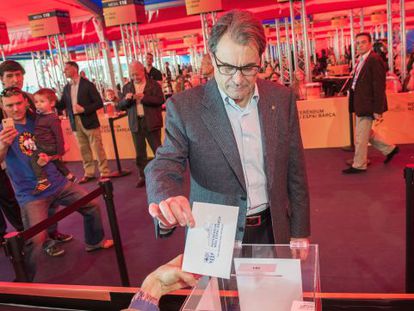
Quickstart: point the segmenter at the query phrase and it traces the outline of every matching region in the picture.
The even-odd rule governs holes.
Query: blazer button
[[[243,196],[243,195],[239,198],[243,201],[246,201],[247,200],[247,196]]]

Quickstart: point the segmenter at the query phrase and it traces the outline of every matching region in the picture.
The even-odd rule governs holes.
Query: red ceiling
[[[90,18],[94,15],[75,0],[43,0],[39,1],[27,0],[14,0],[12,6],[9,1],[0,1],[0,20],[6,22],[11,39],[15,39],[10,46],[5,46],[6,53],[16,53],[43,50],[47,49],[47,43],[45,39],[31,39],[27,16],[32,13],[39,13],[56,8],[69,10],[73,25],[73,34],[66,36],[67,44],[71,46],[90,43],[99,41]],[[141,35],[157,34],[157,37],[171,41],[176,45],[176,38],[181,40],[186,31],[194,32],[200,36],[200,16],[186,16],[185,6],[180,7],[168,8],[159,10],[148,23],[139,25]],[[288,3],[279,4],[276,0],[223,0],[224,11],[236,8],[251,10],[260,20],[289,16],[289,8]],[[386,0],[341,0],[306,0],[306,6],[307,14],[311,15],[319,13],[333,12],[331,16],[335,16],[335,11],[348,10],[358,8],[362,6],[384,5]],[[106,29],[107,38],[111,40],[120,40],[120,34],[118,26]],[[414,0],[406,0],[406,3],[414,4]],[[82,39],[82,28],[85,34]]]

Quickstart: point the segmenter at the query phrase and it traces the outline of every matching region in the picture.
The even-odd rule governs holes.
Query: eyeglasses
[[[18,95],[22,94],[23,96],[23,92],[20,88],[16,87],[9,87],[5,89],[4,89],[0,95],[2,97],[9,97]]]
[[[236,66],[228,64],[227,64],[218,59],[214,52],[213,54],[218,71],[223,75],[232,76],[239,70],[244,76],[255,76],[259,71],[261,66],[257,65]]]

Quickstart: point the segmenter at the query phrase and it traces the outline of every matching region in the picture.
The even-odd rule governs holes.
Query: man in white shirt
[[[386,66],[380,56],[375,53],[372,49],[371,35],[368,33],[361,33],[356,36],[355,43],[357,52],[359,56],[354,73],[351,86],[349,98],[349,107],[350,113],[356,113],[355,142],[355,152],[352,166],[343,170],[343,174],[357,174],[366,172],[367,164],[368,142],[382,153],[385,157],[384,164],[388,163],[399,151],[399,147],[385,141],[372,127],[374,120],[381,120],[382,114],[388,110],[385,90],[386,74]]]

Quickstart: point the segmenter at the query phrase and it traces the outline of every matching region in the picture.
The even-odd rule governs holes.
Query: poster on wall
[[[55,10],[47,12],[28,15],[29,21],[29,25],[31,30],[31,34],[34,38],[47,36],[51,35],[72,33],[72,29],[70,17],[69,12],[64,10]]]
[[[116,26],[133,23],[142,23],[146,21],[145,13],[145,9],[144,0],[102,0],[103,12],[106,27]]]

